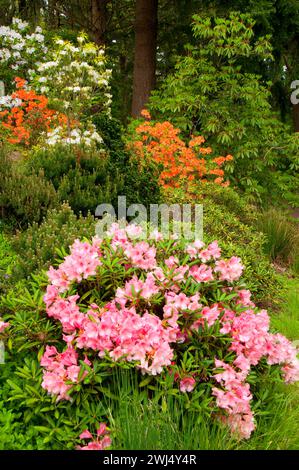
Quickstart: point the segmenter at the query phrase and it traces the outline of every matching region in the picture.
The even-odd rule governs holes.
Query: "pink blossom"
[[[229,426],[233,434],[235,434],[238,438],[243,439],[249,439],[252,433],[255,429],[255,426],[253,414],[250,410],[247,414],[234,414],[227,416],[222,416],[222,421]]]
[[[222,368],[224,372],[219,372],[214,375],[215,380],[217,381],[222,388],[213,387],[212,393],[216,398],[216,403],[218,407],[224,410],[226,414],[221,418],[231,428],[232,432],[237,434],[241,438],[249,438],[251,433],[254,429],[254,425],[252,412],[250,408],[250,402],[252,398],[249,384],[244,382],[246,376],[241,372],[236,372],[234,368],[222,361],[216,359],[215,364],[217,369]]]
[[[77,446],[77,450],[86,451],[103,450],[103,448],[101,442],[95,441],[91,441],[85,446]]]
[[[71,388],[71,385],[65,382],[70,381],[77,384],[80,368],[77,364],[78,354],[73,348],[69,346],[66,351],[60,354],[54,346],[47,346],[44,354],[41,359],[41,364],[45,369],[43,372],[43,376],[42,387],[51,394],[57,396],[57,400],[63,399],[68,400],[70,399],[69,392]]]
[[[169,258],[165,259],[165,263],[167,267],[171,269],[178,265],[179,264],[179,260],[178,258],[174,256],[170,256]]]
[[[185,282],[186,280],[185,276],[188,271],[189,271],[189,267],[187,266],[180,266],[176,268],[175,267],[173,274],[173,281],[176,282]]]
[[[231,282],[239,279],[241,275],[244,268],[244,267],[241,263],[241,259],[237,257],[233,256],[233,257],[226,261],[224,260],[216,261],[216,264],[215,262],[216,267],[214,271],[220,273],[220,280],[224,280],[229,281]]]
[[[186,253],[188,253],[191,258],[196,258],[199,251],[199,250],[203,248],[205,244],[200,240],[195,240],[194,242],[186,247]]]
[[[0,321],[0,333],[1,333],[7,328],[10,326],[9,322],[6,322]]]
[[[141,242],[134,244],[136,245],[128,244],[125,249],[124,252],[127,257],[132,263],[135,266],[147,270],[154,269],[156,266],[156,248],[151,246],[146,242],[143,241]]]
[[[86,439],[92,439],[93,436],[87,429],[81,433],[79,437],[81,440]]]
[[[184,377],[180,382],[180,391],[183,392],[189,392],[193,391],[194,387],[195,387],[196,383],[195,379],[192,377]]]
[[[217,241],[213,241],[213,242],[209,244],[207,248],[210,254],[213,259],[217,259],[220,258],[221,254],[221,250],[219,246]]]
[[[105,423],[101,423],[98,429],[97,430],[97,436],[102,436],[106,434],[107,432],[107,425]]]
[[[83,446],[77,446],[78,451],[79,450],[103,450],[111,446],[112,443],[107,426],[105,423],[100,423],[100,425],[98,429],[97,430],[97,436],[95,439],[92,435],[87,429],[81,433],[79,437],[80,437],[81,440],[89,440],[91,441],[87,444]]]
[[[203,282],[209,282],[213,280],[212,268],[207,266],[203,264],[203,265],[198,266],[196,265],[191,267],[190,269],[190,273],[192,276],[198,283]]]
[[[221,310],[216,303],[214,306],[210,307],[204,307],[201,312],[200,317],[191,325],[191,329],[193,330],[197,330],[203,326],[206,320],[208,326],[211,327],[217,320],[218,319],[221,312]]]
[[[201,313],[202,316],[204,320],[206,320],[209,327],[213,325],[217,320],[218,319],[221,312],[221,311],[216,303],[215,305],[210,308],[211,307],[204,307]]]
[[[156,229],[154,230],[150,233],[150,239],[152,239],[156,241],[157,242],[163,240],[163,234]]]
[[[237,304],[242,304],[245,308],[246,306],[255,307],[255,305],[251,300],[251,292],[248,290],[243,289],[238,291],[238,295],[239,299],[238,298]]]
[[[53,286],[59,289],[59,292],[63,292],[68,289],[73,281],[80,282],[85,279],[96,274],[97,267],[101,264],[100,258],[101,254],[99,248],[101,241],[95,237],[92,243],[76,240],[71,247],[71,251],[70,255],[66,256],[64,260],[56,271],[52,266],[48,272],[48,276]]]
[[[125,230],[126,230],[127,235],[131,238],[137,238],[141,236],[143,232],[143,231],[142,227],[132,223],[129,223]]]

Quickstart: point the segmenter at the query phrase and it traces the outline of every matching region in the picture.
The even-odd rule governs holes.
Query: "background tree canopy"
[[[137,57],[144,57],[143,69],[138,72],[139,60],[135,62],[135,71],[134,102],[148,97],[150,89],[157,84],[162,83],[167,75],[173,70],[176,62],[176,56],[187,54],[185,45],[198,43],[198,37],[193,36],[191,24],[193,14],[198,14],[202,17],[227,17],[232,10],[249,14],[255,22],[253,28],[254,40],[268,35],[273,51],[273,60],[256,62],[256,57],[247,57],[243,64],[243,72],[260,74],[265,84],[271,77],[271,103],[274,109],[279,112],[282,120],[286,122],[293,118],[295,130],[299,131],[299,107],[291,105],[289,98],[290,94],[290,83],[299,77],[299,3],[294,0],[235,0],[231,1],[203,0],[79,0],[60,1],[52,0],[0,0],[0,16],[2,24],[9,24],[13,16],[18,16],[34,24],[43,23],[55,34],[56,30],[68,37],[74,36],[74,31],[86,30],[98,44],[105,44],[114,69],[114,96],[118,98],[114,102],[114,114],[125,121],[131,110],[134,68],[134,52]],[[152,21],[153,16],[157,17],[157,21]]]

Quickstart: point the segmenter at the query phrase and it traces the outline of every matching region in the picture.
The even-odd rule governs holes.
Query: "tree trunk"
[[[27,20],[27,1],[25,0],[19,0],[18,3],[18,14],[19,14],[22,16],[23,20],[25,16]]]
[[[57,0],[49,0],[48,3],[48,22],[50,29],[57,29],[60,25],[60,20],[59,13],[57,10]]]
[[[299,132],[299,104],[293,104],[293,116],[294,130],[295,132]]]
[[[156,63],[157,34],[158,24],[158,0],[136,0],[135,35],[135,55],[134,60],[133,83],[132,117],[138,117],[148,101],[151,92],[155,85]]]
[[[94,40],[97,44],[101,46],[105,45],[106,41],[107,16],[107,8],[108,0],[92,0],[92,32]]]

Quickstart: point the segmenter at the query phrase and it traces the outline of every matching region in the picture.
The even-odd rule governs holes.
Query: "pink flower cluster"
[[[223,260],[217,261],[216,264],[215,272],[219,272],[220,274],[220,280],[225,281],[229,281],[231,282],[239,279],[241,275],[244,268],[241,263],[241,259],[237,257],[233,256],[230,260],[227,261]]]
[[[196,380],[192,377],[186,376],[188,377],[184,377],[180,382],[180,391],[183,392],[192,392],[194,389],[196,384]]]
[[[57,396],[57,400],[65,399],[70,401],[70,397],[68,393],[72,386],[72,382],[74,384],[78,382],[78,376],[80,371],[80,367],[77,362],[78,358],[77,352],[70,346],[62,353],[58,353],[57,349],[52,346],[47,346],[44,354],[41,360],[41,365],[46,368],[43,374],[43,378],[42,387],[50,393]]]
[[[120,363],[129,362],[143,373],[156,375],[180,359],[181,343],[186,350],[196,336],[201,335],[203,327],[212,328],[216,325],[221,335],[225,335],[224,348],[232,353],[234,359],[229,364],[216,359],[215,368],[210,377],[217,406],[222,412],[222,418],[238,436],[248,438],[254,428],[254,419],[250,404],[252,398],[249,385],[246,381],[251,368],[257,365],[263,357],[270,364],[280,364],[285,382],[291,382],[299,379],[299,367],[296,350],[287,339],[280,335],[269,333],[269,316],[265,310],[259,311],[251,300],[250,291],[238,287],[236,283],[244,269],[239,258],[233,257],[228,260],[220,259],[221,252],[217,242],[206,245],[198,240],[186,246],[175,240],[164,242],[161,234],[157,233],[151,242],[135,241],[143,230],[134,224],[122,229],[114,223],[106,240],[93,239],[92,243],[76,241],[72,246],[70,254],[56,270],[52,268],[48,272],[50,283],[44,298],[48,316],[61,323],[67,348],[60,355],[54,347],[48,346],[40,364],[44,367],[43,388],[60,399],[69,399],[71,387],[78,382],[80,368],[77,363],[79,355],[102,358],[107,357]],[[76,284],[84,281],[82,288],[91,280],[93,290],[97,284],[101,293],[101,278],[106,268],[102,258],[106,255],[117,258],[127,276],[121,285],[117,284],[111,298],[91,304],[75,293]],[[180,391],[190,393],[195,388],[198,375],[184,369],[178,373]],[[97,438],[84,447],[89,448],[99,448],[105,444]],[[224,302],[215,302],[213,294],[216,290],[223,293]],[[85,434],[86,438],[92,439],[91,435]]]
[[[84,323],[75,339],[76,345],[79,349],[92,349],[97,351],[99,356],[102,357],[107,353],[114,360],[124,359],[129,362],[133,361],[137,361],[137,367],[144,373],[155,375],[161,373],[164,367],[170,364],[173,357],[173,351],[170,346],[170,342],[176,340],[176,331],[172,328],[164,327],[162,321],[156,316],[145,312],[142,316],[138,314],[133,306],[129,308],[118,308],[115,302],[111,302],[101,311],[94,311],[89,313],[89,317]]]
[[[101,264],[100,258],[101,254],[100,250],[101,240],[94,238],[92,243],[78,241],[77,239],[71,247],[71,254],[65,257],[64,262],[60,264],[59,268],[55,270],[52,266],[47,274],[53,286],[57,287],[60,293],[66,291],[70,286],[73,281],[80,282],[84,279],[86,279],[90,276],[95,275],[97,267]]]
[[[193,244],[187,246],[186,251],[189,255],[191,259],[195,259],[196,258],[200,259],[202,263],[205,263],[211,260],[215,260],[221,257],[221,251],[218,245],[218,244],[217,240],[211,243],[205,248],[204,249],[205,244],[200,240],[196,240]]]
[[[215,374],[215,379],[223,388],[213,388],[213,393],[216,397],[217,405],[228,413],[224,419],[233,432],[244,438],[248,438],[255,427],[252,412],[250,408],[250,401],[252,397],[249,390],[249,384],[245,382],[251,367],[257,365],[262,358],[266,358],[269,365],[278,364],[282,365],[282,372],[286,382],[291,383],[299,380],[299,362],[296,348],[283,336],[279,334],[271,334],[269,330],[270,320],[266,310],[255,313],[251,308],[239,314],[233,311],[225,309],[220,321],[222,325],[221,333],[228,334],[233,338],[230,349],[236,353],[236,358],[232,366],[216,359],[215,364],[217,368],[223,368],[224,372]],[[250,299],[250,292],[242,290],[238,294],[240,300],[235,303],[246,308],[255,306]]]
[[[80,440],[89,440],[89,442],[83,446],[77,446],[77,450],[103,450],[111,446],[112,441],[106,423],[101,423],[98,428],[96,437],[94,437],[87,429],[80,434]]]
[[[154,246],[150,246],[147,242],[143,241],[135,243],[132,243],[130,239],[131,237],[133,239],[142,235],[142,228],[133,224],[132,225],[128,225],[125,229],[121,229],[117,223],[113,223],[111,227],[109,233],[112,237],[111,244],[112,248],[115,249],[121,247],[125,255],[130,262],[136,267],[146,270],[154,269],[156,265],[156,249]]]
[[[218,407],[226,411],[227,415],[223,417],[223,420],[231,427],[232,431],[238,434],[242,438],[249,438],[255,427],[253,419],[253,415],[250,406],[250,401],[252,397],[249,384],[245,382],[246,374],[244,378],[243,372],[236,372],[236,370],[222,361],[216,359],[215,364],[217,368],[221,368],[225,371],[217,373],[214,377],[217,382],[221,385],[223,389],[221,389],[214,387],[212,392],[216,399]]]

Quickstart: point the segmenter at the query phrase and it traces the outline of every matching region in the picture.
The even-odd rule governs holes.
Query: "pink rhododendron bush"
[[[64,401],[76,408],[76,397],[85,390],[92,390],[92,384],[104,384],[103,395],[109,391],[110,380],[116,370],[130,369],[150,391],[160,387],[184,403],[187,409],[195,410],[204,408],[210,419],[228,426],[235,437],[249,439],[256,426],[254,411],[257,405],[255,396],[260,380],[267,376],[270,381],[282,380],[289,383],[299,380],[299,363],[295,347],[283,336],[270,330],[270,321],[267,312],[256,307],[250,293],[242,283],[243,264],[238,257],[223,259],[217,241],[205,246],[201,241],[189,242],[173,239],[164,240],[162,235],[155,231],[148,240],[140,240],[141,228],[130,224],[125,229],[114,223],[104,240],[77,241],[70,247],[70,252],[57,267],[50,268],[44,301],[49,320],[57,326],[61,341],[56,340],[46,346],[40,360],[43,375],[41,386],[55,401],[58,408]],[[90,439],[82,448],[104,448],[112,443],[103,422],[94,438],[87,429],[82,438]],[[89,400],[95,400],[95,395],[89,394]],[[98,393],[97,400],[102,400]]]

